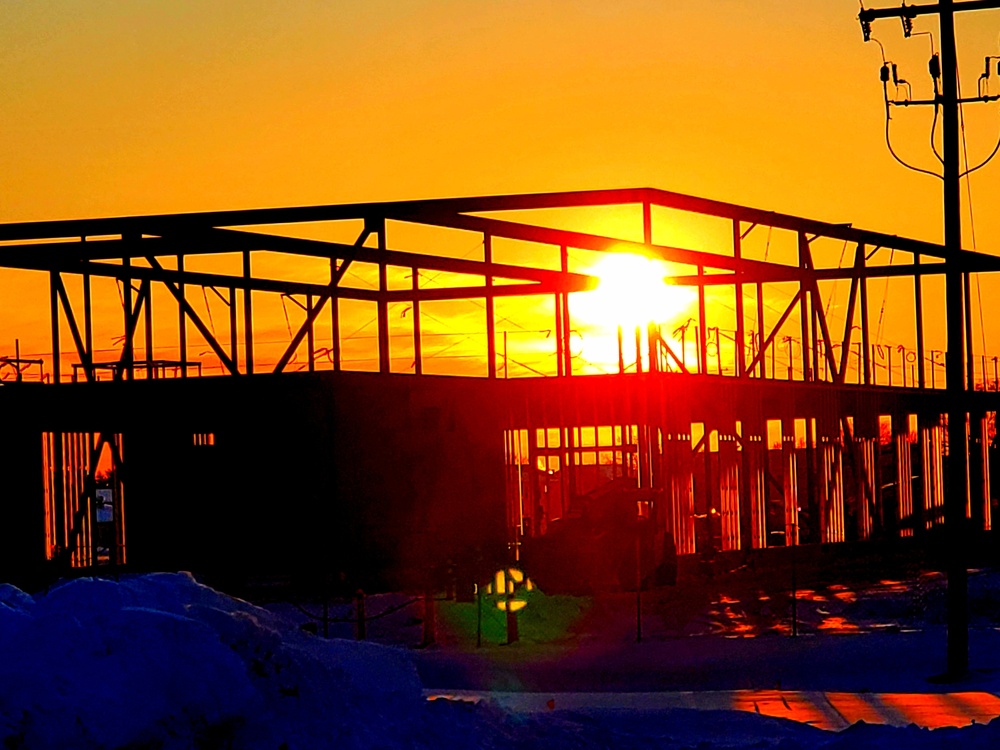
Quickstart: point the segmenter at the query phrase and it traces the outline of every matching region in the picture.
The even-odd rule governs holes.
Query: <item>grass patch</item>
[[[547,596],[537,589],[519,592],[518,598],[527,602],[526,606],[517,612],[520,640],[535,643],[555,643],[572,636],[574,627],[593,602],[589,597]],[[463,603],[446,601],[440,603],[439,617],[461,641],[475,643],[477,630],[477,602]],[[484,643],[507,643],[506,612],[496,607],[496,597],[484,594],[482,598],[482,639]]]

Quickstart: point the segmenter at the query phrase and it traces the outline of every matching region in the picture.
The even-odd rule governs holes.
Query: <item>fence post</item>
[[[518,628],[517,613],[513,608],[513,593],[508,593],[506,601],[506,623],[507,645],[517,642],[519,639],[519,633]]]
[[[434,606],[434,592],[429,586],[425,591],[424,596],[423,638],[422,647],[432,646],[436,641],[435,613]]]
[[[477,608],[477,628],[476,643],[478,649],[482,646],[482,588],[481,583],[477,581],[475,588]]]
[[[365,599],[365,594],[362,589],[358,589],[355,594],[355,604],[356,626],[355,632],[356,636],[356,640],[366,640],[366,622]]]

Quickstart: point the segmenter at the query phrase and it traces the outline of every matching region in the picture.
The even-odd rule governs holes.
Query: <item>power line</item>
[[[977,246],[971,183],[971,170],[969,170],[968,153],[964,113],[964,107],[960,102],[959,107],[959,116],[964,166],[965,170],[964,175],[966,185],[967,201],[970,220],[970,232],[973,250],[977,251]],[[982,300],[980,274],[976,274],[977,299],[981,334],[982,352],[986,351],[986,342]],[[958,92],[961,99],[961,77],[958,75]],[[967,356],[973,356],[970,351]]]

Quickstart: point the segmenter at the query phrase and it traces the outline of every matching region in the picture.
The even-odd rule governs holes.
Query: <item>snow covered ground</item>
[[[398,647],[318,637],[304,632],[290,619],[207,588],[184,574],[152,574],[113,581],[88,578],[70,581],[34,596],[0,584],[0,744],[5,748],[242,748],[280,750],[331,748],[703,748],[927,748],[1000,746],[1000,722],[937,730],[856,724],[838,733],[748,712],[677,708],[649,701],[564,708],[556,703],[544,711],[509,710],[497,701],[424,700],[424,687],[411,651]],[[625,659],[609,666],[608,688],[615,687],[615,670],[653,671],[657,650],[638,651],[649,643],[613,652],[576,647],[578,673],[592,679],[601,659]],[[866,636],[824,636],[794,641],[819,644],[796,654],[806,660],[828,652],[821,669],[804,664],[798,673],[837,678],[836,660],[828,653]],[[438,677],[462,666],[471,674],[484,667],[483,657],[464,649],[439,650]],[[917,640],[897,656],[914,681],[919,673],[930,674],[936,656]],[[516,662],[542,663],[525,657],[527,647],[498,652],[513,663],[509,674],[524,677]],[[567,668],[536,672],[572,682],[574,671],[563,646],[559,659]],[[989,670],[979,675],[975,690],[995,692],[1000,680]],[[792,644],[789,639],[773,639],[775,653]],[[864,663],[851,667],[860,675],[866,671]],[[730,672],[739,671],[739,664],[729,661]],[[868,664],[871,673],[884,666]]]

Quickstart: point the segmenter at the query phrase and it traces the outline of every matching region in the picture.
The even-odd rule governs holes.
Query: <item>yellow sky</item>
[[[327,2],[66,0],[2,4],[0,15],[0,221],[11,221],[517,192],[651,186],[930,240],[940,240],[940,184],[899,167],[885,150],[878,47],[862,43],[855,0],[671,1],[638,0],[561,2],[372,0]],[[9,275],[1,279],[0,354],[10,354],[16,336],[37,350],[47,344],[48,307],[44,284]],[[963,93],[974,93],[985,55],[999,55],[1000,12],[970,13],[958,23]],[[977,248],[1000,254],[1000,160],[971,178]],[[928,93],[926,36],[904,41],[897,21],[881,21],[874,31],[919,97]],[[899,150],[923,166],[931,166],[928,110],[898,112],[893,128]],[[968,108],[967,126],[972,162],[992,148],[1000,125],[997,103]],[[985,310],[987,347],[1000,353],[1000,327]],[[984,279],[983,298],[993,299],[1000,286]],[[268,322],[284,329],[280,306]],[[917,30],[934,28],[930,19],[917,19]],[[1000,94],[1000,77],[993,75],[991,92]],[[966,247],[973,245],[966,213]]]

